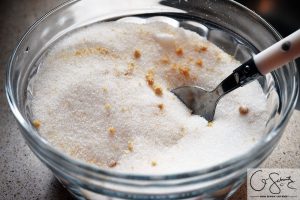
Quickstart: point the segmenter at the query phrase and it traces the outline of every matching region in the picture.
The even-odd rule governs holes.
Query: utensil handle
[[[248,83],[263,75],[258,71],[258,69],[255,64],[253,58],[251,58],[233,71],[233,73],[231,74],[220,83],[216,89],[220,95],[221,96],[225,95],[226,94],[239,87],[243,86]]]
[[[290,35],[271,46],[253,57],[234,70],[232,74],[231,74],[221,82],[215,90],[217,91],[220,97],[226,94],[239,87],[243,86],[259,77],[268,73],[280,67],[290,61],[300,56],[300,28],[299,30]]]
[[[283,39],[254,56],[253,59],[260,73],[264,75],[278,68],[292,60],[300,56],[300,29]]]

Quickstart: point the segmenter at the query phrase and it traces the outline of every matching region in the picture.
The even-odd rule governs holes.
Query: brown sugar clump
[[[203,46],[196,46],[194,49],[195,51],[201,53],[202,52],[206,52],[208,48],[209,47]]]
[[[133,145],[132,141],[128,141],[128,149],[131,153],[133,150]]]
[[[208,122],[207,126],[210,127],[214,126],[213,125],[213,122],[211,121],[212,122]]]
[[[81,53],[83,52],[78,50],[75,52],[75,56],[82,56],[83,53]]]
[[[104,105],[104,107],[106,110],[110,110],[111,109],[111,105],[107,103],[107,104]]]
[[[153,78],[147,78],[147,81],[148,85],[152,86],[154,83],[154,82]]]
[[[154,88],[153,89],[156,95],[158,96],[162,96],[163,92],[161,87],[157,85],[156,85],[152,87]]]
[[[108,167],[112,168],[115,167],[116,167],[117,163],[115,160],[110,160],[108,163]]]
[[[158,103],[158,108],[161,110],[165,109],[164,108],[164,104],[160,103],[159,105]]]
[[[41,121],[36,119],[32,121],[33,126],[38,129],[38,127],[39,129],[41,125]]]
[[[181,137],[184,137],[187,133],[185,127],[181,127],[180,130],[179,134],[180,134]]]
[[[95,164],[97,164],[99,161],[95,158],[90,158],[88,161],[88,163]],[[73,153],[73,155],[74,155],[74,154]]]
[[[190,76],[190,69],[187,67],[179,67],[179,71],[181,75],[182,74],[185,78],[189,78]]]
[[[151,164],[152,168],[153,167],[157,166],[157,162],[156,161],[152,161]]]
[[[114,127],[110,127],[108,130],[109,134],[112,136],[114,136],[116,131]]]
[[[75,51],[75,56],[80,57],[86,56],[91,54],[90,48],[81,48],[83,49],[79,49]]]
[[[103,87],[103,89],[102,87],[103,93],[107,93],[108,91],[107,87]]]
[[[133,52],[135,53],[133,54],[135,59],[139,59],[141,56],[141,51],[137,49]]]
[[[183,49],[179,47],[178,49],[177,47],[175,51],[178,56],[182,56],[183,54]]]
[[[249,111],[248,107],[244,106],[240,106],[239,109],[239,111],[241,115],[245,115],[249,113]]]
[[[219,52],[216,56],[216,58],[217,62],[221,62],[222,61],[222,57]]]
[[[94,54],[107,55],[109,54],[109,50],[103,47],[94,47],[90,48],[83,48],[75,51],[75,56],[81,57],[86,56],[92,55]]]
[[[135,68],[135,67],[134,63],[129,63],[127,67],[127,70],[124,75],[127,75],[125,76],[133,74],[133,72]]]
[[[178,64],[174,63],[173,65],[172,63],[171,70],[176,72],[179,67]]]
[[[161,63],[164,64],[169,64],[170,62],[169,58],[167,56],[163,56],[160,60]]]
[[[203,52],[207,51],[208,48],[204,46],[199,49]]]
[[[201,67],[203,66],[203,62],[202,59],[198,59],[196,62],[197,65]]]
[[[151,70],[149,70],[145,77],[148,84],[152,89],[154,91],[156,95],[161,96],[163,93],[162,88],[159,86],[154,84],[153,73],[153,71]]]
[[[97,53],[104,55],[107,55],[109,52],[109,50],[105,48],[101,47],[96,47],[95,49]]]
[[[149,86],[152,86],[154,84],[153,73],[152,71],[148,71],[148,72],[145,77],[147,82]]]

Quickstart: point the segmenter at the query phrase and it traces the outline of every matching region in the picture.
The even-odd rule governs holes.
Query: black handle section
[[[262,75],[257,68],[253,59],[252,57],[251,59],[246,62],[234,70],[232,74],[227,77],[220,85],[221,86],[223,90],[223,94],[225,94],[239,87],[243,86],[248,83],[256,79]]]

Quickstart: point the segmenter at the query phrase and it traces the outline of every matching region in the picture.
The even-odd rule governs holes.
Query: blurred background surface
[[[265,19],[279,31],[282,36],[286,36],[291,33],[299,29],[300,25],[299,1],[295,0],[238,0],[236,1],[240,3],[253,10]]]

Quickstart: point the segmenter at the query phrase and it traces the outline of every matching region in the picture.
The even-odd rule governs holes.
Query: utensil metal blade
[[[215,109],[218,99],[219,95],[216,95],[215,91],[207,91],[204,89],[200,87],[196,86],[182,86],[184,87],[179,87],[172,90],[170,91],[173,93],[191,110],[192,110],[192,114],[194,114],[199,115],[203,117],[208,121],[212,121],[214,117]]]

